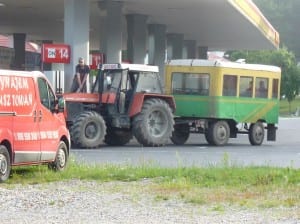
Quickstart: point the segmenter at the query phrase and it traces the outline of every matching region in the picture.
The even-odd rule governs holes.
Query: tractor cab
[[[131,106],[134,106],[133,101],[136,94],[140,95],[145,94],[161,94],[163,93],[157,66],[152,66],[136,64],[102,64],[99,68],[98,75],[94,84],[92,88],[92,93],[100,93],[100,104],[111,104],[111,106],[107,105],[104,107],[110,110],[109,113],[120,114],[129,114],[130,112]],[[115,99],[113,101],[109,99]]]

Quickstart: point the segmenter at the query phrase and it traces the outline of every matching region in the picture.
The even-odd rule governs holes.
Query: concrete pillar
[[[43,63],[42,66],[42,70],[45,71],[51,71],[52,69],[52,64],[50,63]],[[44,40],[43,39],[42,44],[51,44],[54,42],[50,40]]]
[[[208,49],[208,47],[200,47],[202,46],[198,47],[198,58],[201,59],[208,59],[208,53],[207,55]]]
[[[123,18],[122,11],[122,2],[118,2],[106,0],[106,1],[99,2],[99,8],[105,12],[105,16],[100,18],[104,18],[100,22],[100,52],[104,52],[106,59],[106,63],[121,63],[122,59],[121,57],[122,49],[122,22]]]
[[[164,84],[164,67],[166,56],[166,26],[161,24],[151,24],[149,25],[148,26],[148,44],[149,42],[148,51],[148,58],[149,64],[153,65],[157,65],[159,68],[161,79]]]
[[[145,15],[135,14],[131,14],[126,16],[127,22],[127,52],[128,58],[131,63],[144,64],[144,60],[146,55],[146,46],[147,28],[146,24],[147,20],[147,16]]]
[[[25,48],[26,34],[22,33],[15,33],[13,34],[14,48],[15,53],[14,58],[14,60],[11,66],[13,68],[11,69],[20,70],[25,70]]]
[[[196,41],[194,40],[184,40],[184,41],[183,58],[186,59],[195,59],[196,57]]]
[[[182,59],[183,55],[183,50],[184,36],[183,34],[179,34],[173,33],[171,34],[167,34],[167,56],[168,60],[171,59]]]
[[[89,64],[89,1],[75,0],[64,0],[64,40],[65,44],[69,44],[71,47],[71,60],[70,64],[65,64],[64,68],[65,74],[65,88],[66,92],[69,92],[75,72],[75,68],[78,63],[78,58],[83,57],[86,63]],[[89,90],[89,85],[87,85],[87,89]]]

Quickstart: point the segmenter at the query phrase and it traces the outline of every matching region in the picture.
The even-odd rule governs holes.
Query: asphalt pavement
[[[293,118],[280,118],[278,126],[277,137],[276,142],[270,142],[265,140],[261,146],[251,146],[247,135],[238,135],[238,138],[229,140],[229,144],[221,147],[209,146],[206,142],[203,135],[199,134],[192,134],[186,144],[182,146],[176,146],[171,143],[163,147],[143,147],[133,140],[127,145],[120,147],[114,147],[103,145],[96,149],[72,149],[71,153],[77,161],[93,164],[138,165],[150,164],[157,165],[164,167],[193,166],[210,166],[221,165],[225,162],[233,165],[246,166],[250,165],[259,166],[291,167],[296,168],[300,168],[300,117]]]

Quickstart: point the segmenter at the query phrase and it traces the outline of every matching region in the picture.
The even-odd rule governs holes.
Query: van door
[[[38,162],[40,159],[40,146],[39,123],[38,104],[37,100],[35,84],[33,78],[29,77],[14,76],[10,76],[10,85],[11,95],[10,99],[12,104],[15,115],[13,118],[14,146],[14,156],[13,163],[16,164],[34,162]]]
[[[13,142],[13,132],[12,134],[13,126],[13,118],[15,114],[11,103],[11,98],[10,81],[10,77],[5,75],[5,71],[0,71],[0,142],[5,139],[9,141],[9,142]]]
[[[39,122],[41,141],[41,161],[45,161],[54,160],[58,146],[60,141],[59,136],[59,128],[65,123],[59,119],[57,114],[58,113],[54,112],[56,98],[54,93],[50,87],[49,83],[43,78],[39,76],[38,81],[38,90],[40,102],[39,101],[38,113],[40,118]]]

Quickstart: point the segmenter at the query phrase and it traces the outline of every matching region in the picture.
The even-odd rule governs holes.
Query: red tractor
[[[118,146],[127,144],[134,136],[141,145],[146,146],[160,146],[167,143],[172,134],[174,122],[173,115],[175,108],[175,102],[173,96],[164,95],[158,71],[158,67],[145,65],[131,64],[104,64],[99,67],[97,78],[91,89],[91,93],[67,93],[63,95],[66,102],[66,119],[68,127],[70,131],[72,143],[78,147],[85,148],[92,148],[97,147],[104,142],[109,145]]]

